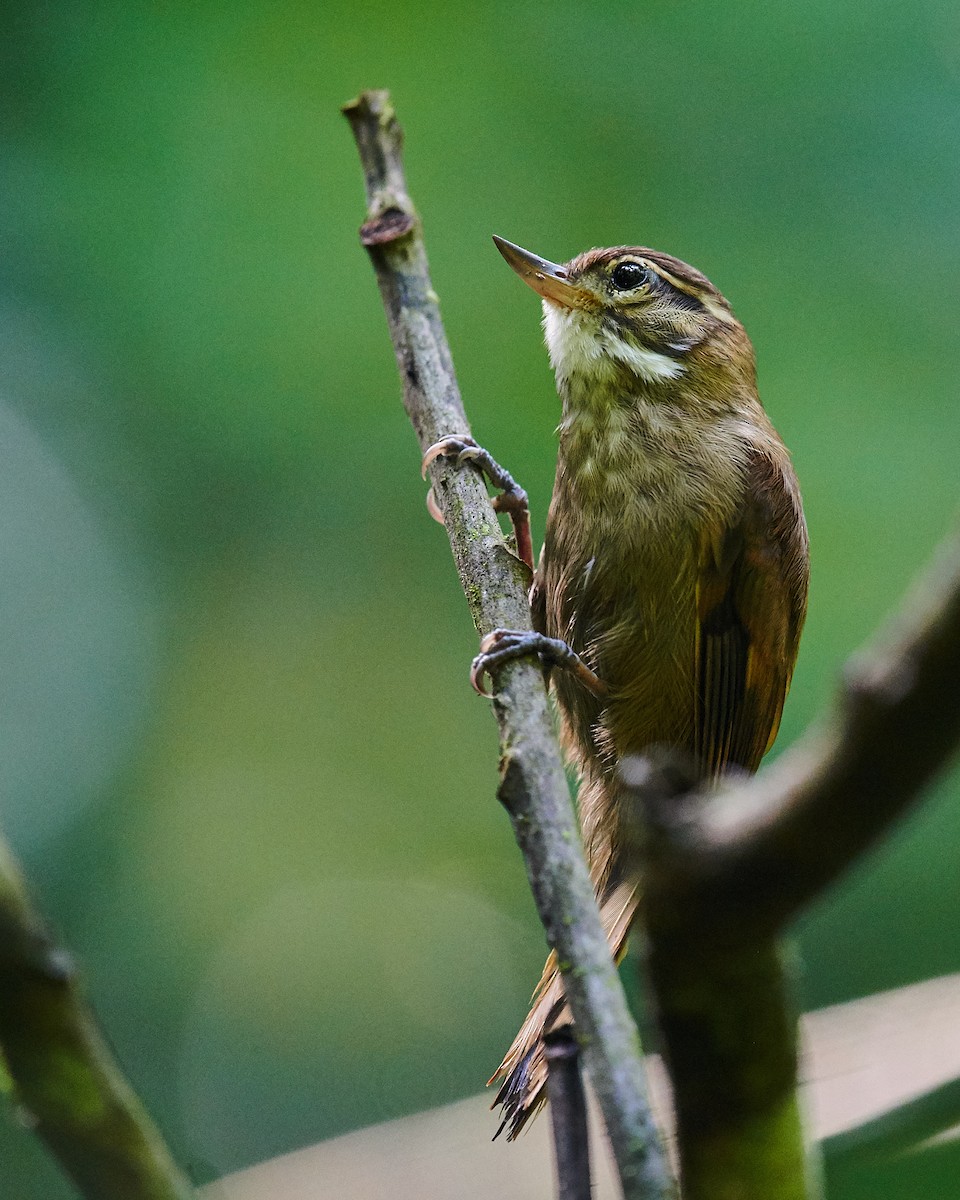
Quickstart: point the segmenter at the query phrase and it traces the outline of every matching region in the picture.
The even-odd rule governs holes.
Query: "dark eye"
[[[618,264],[611,274],[611,282],[618,291],[627,291],[636,289],[648,281],[649,275],[647,268],[635,262],[627,262]]]

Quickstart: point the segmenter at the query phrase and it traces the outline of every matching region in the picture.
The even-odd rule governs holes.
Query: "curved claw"
[[[504,639],[515,636],[511,631],[498,628],[485,635],[480,643],[479,652],[472,661],[470,672],[470,683],[476,693],[485,698],[493,698],[493,693],[485,691],[482,685],[482,678],[494,664],[491,658],[497,648]]]
[[[543,665],[571,672],[587,690],[600,699],[607,695],[607,686],[565,642],[531,631],[516,631],[496,629],[483,638],[480,645],[480,652],[471,663],[470,680],[475,692],[487,698],[493,698],[482,686],[483,676],[502,663],[529,656],[537,656]]]
[[[514,631],[498,628],[487,634],[481,641],[478,655],[471,662],[470,679],[471,685],[477,694],[489,699],[493,699],[493,692],[487,692],[483,687],[482,681],[484,674],[490,676],[491,669],[505,662],[538,653],[536,646],[528,644],[530,638],[537,639],[538,635],[521,631]]]
[[[427,471],[432,462],[441,457],[457,455],[458,461],[463,457],[471,457],[468,451],[480,449],[472,437],[465,435],[452,435],[441,439],[431,445],[424,454],[421,465],[421,477],[425,480]]]
[[[512,631],[500,628],[497,628],[484,636],[480,643],[480,650],[481,654],[488,654],[507,638],[521,636]]]
[[[493,699],[493,693],[485,691],[482,684],[482,679],[488,668],[485,655],[481,653],[476,656],[472,661],[470,671],[470,682],[473,689],[479,696],[489,699]]]
[[[441,524],[445,524],[444,517],[437,502],[435,494],[432,487],[428,489],[426,497],[426,506],[429,513],[435,521]]]

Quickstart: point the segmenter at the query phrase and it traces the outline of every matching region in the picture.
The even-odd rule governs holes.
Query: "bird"
[[[497,630],[484,639],[471,673],[475,686],[506,660],[531,653],[541,656],[558,709],[562,749],[579,777],[578,809],[586,856],[612,955],[621,960],[643,888],[621,806],[618,770],[623,758],[663,746],[682,755],[705,785],[732,771],[754,773],[775,739],[794,667],[808,599],[809,543],[798,482],[787,450],[758,399],[754,347],[727,300],[702,272],[671,255],[638,245],[593,249],[559,265],[495,236],[502,257],[542,299],[544,335],[561,403],[556,476],[542,548],[530,591],[533,633]],[[496,1100],[509,1141],[516,1137],[547,1099],[543,1033],[568,1020],[557,957],[550,954],[521,1029],[490,1082],[500,1084]],[[490,456],[468,439],[435,450],[474,458],[483,470]],[[517,491],[509,474],[494,464],[490,476],[514,492],[503,505],[516,519]]]

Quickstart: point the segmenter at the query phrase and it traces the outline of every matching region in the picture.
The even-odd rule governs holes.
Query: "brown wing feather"
[[[696,751],[703,774],[713,778],[731,764],[753,772],[776,735],[793,668],[806,607],[808,549],[797,483],[785,454],[756,450],[749,469],[745,499],[736,521],[704,544],[698,586],[698,676]]]

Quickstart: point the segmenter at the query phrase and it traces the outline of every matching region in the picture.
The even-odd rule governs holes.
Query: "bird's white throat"
[[[647,383],[678,378],[687,370],[682,362],[670,356],[640,347],[601,325],[593,314],[577,309],[562,308],[544,299],[543,304],[543,327],[551,364],[559,384],[563,384],[576,375],[601,382],[612,374],[617,364],[626,366]]]

